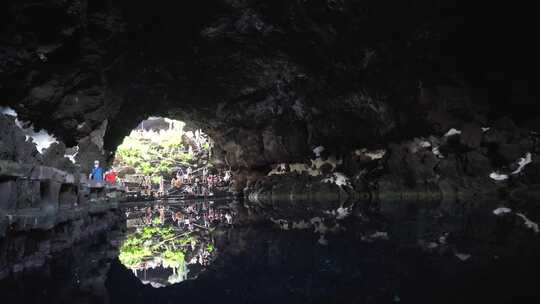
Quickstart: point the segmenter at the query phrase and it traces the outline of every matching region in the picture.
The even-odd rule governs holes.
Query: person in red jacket
[[[105,181],[108,183],[113,185],[116,184],[116,180],[117,176],[116,172],[114,170],[110,170],[105,173]]]

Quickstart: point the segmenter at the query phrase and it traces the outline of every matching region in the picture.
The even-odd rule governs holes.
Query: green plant
[[[209,142],[207,142],[203,144],[202,148],[207,151],[209,151],[211,147],[210,146]]]
[[[135,245],[131,244],[131,245],[124,244],[120,250],[119,259],[121,263],[127,266],[132,268],[137,266],[142,263],[145,258],[152,256],[152,252],[149,247],[144,246],[140,245]]]
[[[157,256],[161,256],[165,263],[173,267],[179,267],[184,264],[185,253],[180,247],[196,243],[196,238],[190,234],[179,234],[173,227],[169,226],[164,227],[160,226],[146,226],[130,235],[123,243],[120,249],[119,259],[126,266],[132,268],[136,268],[146,259]],[[154,218],[154,221],[159,221],[159,218]]]
[[[117,149],[114,162],[114,167],[133,167],[137,173],[152,176],[152,175],[169,177],[173,175],[175,170],[179,166],[183,166],[194,165],[197,160],[194,155],[186,152],[187,148],[182,140],[183,130],[181,129],[164,130],[158,133],[148,133],[133,132],[130,136],[126,137],[121,145]],[[203,149],[210,149],[210,143],[204,144]],[[157,180],[152,181],[157,184]]]
[[[177,263],[179,264],[184,262],[185,260],[185,253],[179,250],[171,250],[167,249],[162,255],[162,258],[168,262],[170,264]]]

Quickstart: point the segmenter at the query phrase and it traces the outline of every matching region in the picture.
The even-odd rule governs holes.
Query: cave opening
[[[121,143],[116,149],[110,168],[105,174],[105,180],[119,183],[126,187],[127,195],[144,198],[213,197],[227,193],[227,187],[230,180],[230,170],[215,163],[213,156],[214,141],[205,133],[201,129],[189,127],[185,122],[162,117],[151,116],[139,123]]]

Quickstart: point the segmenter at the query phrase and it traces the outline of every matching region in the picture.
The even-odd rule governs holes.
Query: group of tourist
[[[233,223],[233,214],[229,211],[224,211],[214,207],[214,203],[210,201],[203,202],[190,205],[183,209],[175,208],[161,204],[144,208],[144,214],[143,223],[147,225],[158,224],[166,224],[169,218],[167,214],[170,214],[170,219],[174,225],[184,230],[192,231],[196,228],[210,228],[222,223],[230,225]]]
[[[120,181],[117,177],[117,172],[113,170],[112,169],[104,172],[104,169],[100,166],[100,162],[97,160],[94,161],[94,166],[90,174],[89,175],[89,179],[91,180],[100,181],[104,181],[108,183],[108,184],[115,185]]]
[[[227,185],[231,178],[230,171],[218,172],[214,174],[209,174],[208,168],[204,167],[194,172],[189,166],[185,171],[180,169],[171,180],[169,192],[174,191],[190,195],[199,195],[208,196],[213,195],[216,187],[223,187]],[[89,176],[89,180],[104,181],[112,185],[123,184],[116,171],[113,169],[106,171],[100,166],[100,162],[96,160]],[[166,195],[165,182],[163,177],[160,176],[159,189],[155,191],[153,182],[151,176],[143,176],[139,186],[141,195],[148,197],[154,197],[158,198]]]
[[[216,187],[223,186],[227,184],[230,180],[230,171],[225,171],[224,173],[208,174],[208,170],[205,166],[199,176],[195,176],[189,166],[186,171],[180,170],[171,181],[171,190],[184,190],[187,194],[194,195],[203,195],[205,196],[212,195]]]

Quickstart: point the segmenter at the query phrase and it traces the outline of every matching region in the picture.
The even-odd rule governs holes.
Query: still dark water
[[[515,214],[495,214],[502,203],[476,201],[449,205],[417,202],[380,204],[376,210],[358,203],[347,217],[331,220],[320,217],[301,219],[280,219],[276,213],[271,216],[276,224],[263,221],[255,221],[251,210],[236,201],[154,202],[144,205],[129,205],[125,207],[126,229],[109,233],[75,247],[52,259],[44,268],[0,281],[0,303],[533,303],[540,303],[540,247],[534,227]]]

